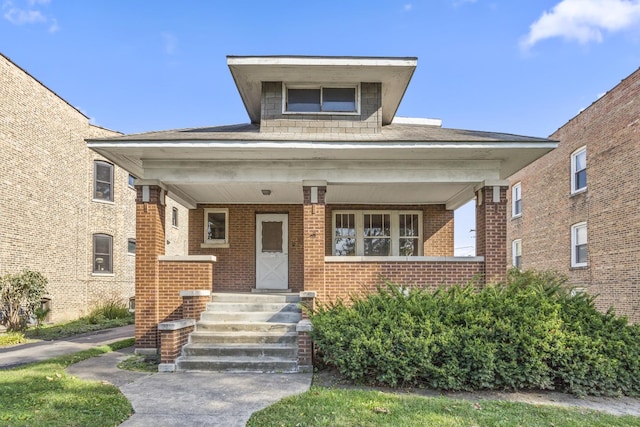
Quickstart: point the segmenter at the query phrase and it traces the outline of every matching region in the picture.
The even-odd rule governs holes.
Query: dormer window
[[[359,109],[358,106],[358,86],[333,86],[329,87],[321,86],[317,87],[303,86],[285,86],[284,107],[284,112],[291,113],[357,113]]]

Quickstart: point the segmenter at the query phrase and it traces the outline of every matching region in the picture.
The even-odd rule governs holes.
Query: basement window
[[[357,113],[359,104],[358,99],[358,86],[326,87],[322,86],[316,87],[286,86],[284,98],[284,112],[291,113]]]

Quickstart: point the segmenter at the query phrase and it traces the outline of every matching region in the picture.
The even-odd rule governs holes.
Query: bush
[[[0,346],[6,346],[20,344],[26,342],[26,338],[22,332],[8,332],[0,334]]]
[[[425,386],[448,390],[505,389],[556,389],[579,395],[640,395],[640,330],[638,326],[628,326],[626,319],[597,311],[592,297],[582,294],[572,296],[562,276],[546,272],[522,272],[512,270],[506,283],[478,289],[472,284],[429,292],[415,288],[408,289],[389,283],[379,286],[376,293],[353,296],[348,303],[342,301],[318,306],[311,318],[314,328],[312,336],[326,363],[335,365],[343,376],[357,382],[393,386]]]
[[[90,324],[102,323],[106,320],[123,319],[131,316],[128,307],[120,296],[114,294],[112,296],[95,303],[94,307],[86,317]]]
[[[8,331],[16,331],[21,332],[26,330],[35,310],[40,306],[42,297],[46,294],[46,288],[47,280],[41,273],[26,270],[18,274],[8,274],[0,279],[0,324],[5,325]]]

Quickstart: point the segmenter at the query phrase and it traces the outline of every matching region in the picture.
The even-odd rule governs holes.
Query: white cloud
[[[176,36],[170,33],[166,32],[162,33],[162,35],[164,42],[164,48],[165,52],[169,55],[171,55],[175,54],[177,50],[178,40]]]
[[[6,20],[15,25],[36,24],[49,24],[49,32],[54,33],[59,30],[59,26],[55,18],[45,15],[39,6],[50,4],[50,0],[30,0],[19,2],[20,4],[16,5],[12,0],[7,0],[2,4],[3,16]]]
[[[531,25],[529,33],[521,42],[521,48],[528,49],[540,41],[548,38],[561,37],[567,40],[574,40],[581,44],[585,44],[592,41],[601,42],[603,37],[602,31],[616,32],[631,28],[640,24],[640,0],[562,0],[549,12],[545,11],[540,18]]]

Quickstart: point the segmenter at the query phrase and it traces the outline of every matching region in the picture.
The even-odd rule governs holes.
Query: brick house
[[[229,56],[228,65],[251,121],[247,124],[156,132],[87,140],[92,149],[141,178],[137,183],[136,348],[152,352],[164,346],[157,324],[177,322],[160,329],[176,327],[193,305],[179,295],[208,297],[208,292],[291,292],[316,297],[324,301],[347,296],[350,292],[373,289],[384,279],[404,284],[433,287],[464,282],[476,278],[481,282],[503,278],[506,272],[506,178],[556,146],[552,140],[497,133],[442,128],[439,120],[398,118],[394,117],[417,64],[417,58],[321,57],[276,56],[256,57]],[[163,218],[168,214],[164,202],[167,193],[189,209],[188,254],[183,257],[166,256]],[[454,257],[453,238],[454,209],[477,197],[477,257]],[[186,337],[170,338],[182,346]]]
[[[126,300],[134,295],[135,269],[135,191],[129,173],[86,147],[85,139],[112,137],[121,134],[91,124],[86,116],[6,57],[0,54],[0,275],[19,272],[25,269],[39,271],[48,278],[50,321],[70,320],[86,313],[92,304],[114,296]]]
[[[640,322],[640,215],[638,197],[634,190],[640,180],[640,170],[637,166],[640,161],[640,68],[556,131],[550,138],[559,141],[559,147],[510,177],[508,233],[509,263],[520,266],[524,269],[555,270],[568,276],[570,285],[597,296],[596,305],[603,310],[614,307],[617,314],[627,316],[631,321]]]

